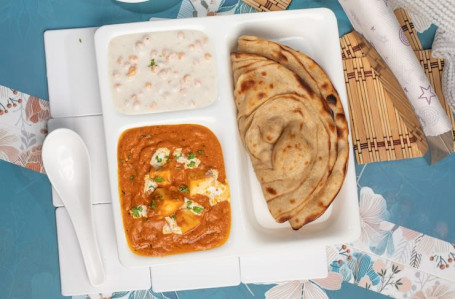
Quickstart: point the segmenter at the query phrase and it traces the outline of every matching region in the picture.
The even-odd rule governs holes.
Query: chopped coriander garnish
[[[187,204],[187,209],[191,209],[192,202],[193,201],[189,200],[185,203]]]
[[[186,165],[189,167],[193,167],[197,164],[196,163],[195,161],[191,161]]]
[[[125,159],[120,159],[119,161],[122,163],[126,162],[125,161]]]
[[[79,43],[82,43],[82,39],[80,38],[78,39]]]
[[[162,158],[161,158],[157,155],[156,154],[155,159],[158,163],[161,163],[162,162]]]
[[[204,209],[203,208],[198,206],[195,206],[191,209],[196,213],[198,214],[202,213]]]
[[[129,180],[132,181],[134,180],[134,175],[130,175]]]
[[[151,134],[146,134],[148,135],[145,137],[150,138],[153,136]]]
[[[131,211],[134,218],[139,218],[140,216],[140,212],[144,211],[143,210],[142,206],[136,206],[138,207],[133,207]]]
[[[149,206],[151,209],[156,210],[156,201],[154,198]]]
[[[159,183],[160,182],[164,182],[165,180],[163,177],[159,176],[155,176],[153,179],[154,181]]]
[[[202,155],[203,154],[205,153],[204,150],[198,150],[198,154]]]
[[[180,185],[179,190],[181,192],[183,192],[189,194],[190,192],[189,188],[185,185],[181,184],[183,185]]]
[[[149,67],[156,66],[155,60],[156,59],[152,58],[149,65],[147,66]]]
[[[155,198],[160,199],[164,198],[163,197],[161,194],[157,194],[156,193]]]
[[[129,155],[127,156],[128,160],[131,158],[131,155]]]
[[[190,160],[195,158],[195,154],[192,152],[191,152],[187,154],[187,159],[189,159]]]

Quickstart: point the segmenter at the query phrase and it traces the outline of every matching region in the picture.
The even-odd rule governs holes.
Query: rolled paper
[[[433,88],[425,74],[392,10],[387,4],[387,0],[338,0],[345,11],[355,30],[362,34],[366,40],[370,42],[390,68],[399,82],[412,106],[426,136],[438,136],[452,130],[451,124]]]

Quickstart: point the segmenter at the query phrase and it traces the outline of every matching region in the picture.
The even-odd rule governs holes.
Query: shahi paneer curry
[[[118,168],[119,188],[124,228],[130,249],[138,255],[159,256],[216,248],[224,244],[229,235],[231,220],[230,193],[225,171],[222,149],[216,136],[206,127],[192,124],[183,124],[179,125],[164,125],[150,126],[128,129],[121,136],[118,143]]]

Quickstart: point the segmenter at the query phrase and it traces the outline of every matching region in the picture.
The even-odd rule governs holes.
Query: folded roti
[[[346,167],[349,154],[348,137],[348,127],[343,108],[338,94],[326,73],[314,60],[302,53],[284,45],[254,36],[241,36],[238,41],[238,53],[231,55],[234,75],[235,88],[234,95],[238,111],[239,132],[243,132],[251,126],[251,119],[246,117],[266,100],[280,93],[295,93],[301,95],[305,98],[317,98],[318,100],[304,101],[308,109],[312,109],[318,115],[324,127],[329,139],[329,151],[327,177],[321,179],[310,195],[304,199],[291,196],[300,186],[294,188],[290,185],[295,182],[290,181],[283,185],[277,197],[281,201],[272,201],[273,197],[267,196],[263,189],[264,195],[268,203],[269,209],[277,221],[289,220],[292,228],[297,229],[321,216],[337,195],[343,183],[346,173]],[[301,84],[297,87],[281,77],[281,70],[273,76],[272,90],[266,90],[269,94],[260,101],[256,99],[263,96],[260,91],[243,95],[237,93],[239,80],[242,75],[249,72],[253,72],[255,76],[261,73],[261,67],[271,67],[270,60],[291,71]],[[285,205],[285,213],[272,212],[279,209],[273,205],[283,204],[287,201],[298,200],[296,205]],[[250,79],[241,81],[246,87],[248,83],[261,84]],[[331,121],[327,121],[327,114],[323,111],[329,111]],[[296,163],[306,163],[305,159]],[[294,211],[286,211],[293,206]],[[258,176],[262,186],[264,184]],[[245,143],[244,136],[241,140]],[[257,87],[258,91],[263,89]]]
[[[336,128],[327,106],[320,104],[321,100],[298,75],[278,63],[266,58],[255,54],[235,53],[231,57],[235,83],[234,92],[234,97],[238,112],[237,117],[240,135],[250,157],[269,209],[276,221],[281,223],[291,219],[311,198],[314,192],[318,192],[324,186],[330,171],[329,159],[335,149],[331,147],[330,135],[336,134]]]

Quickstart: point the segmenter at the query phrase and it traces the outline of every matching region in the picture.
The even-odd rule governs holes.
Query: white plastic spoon
[[[42,149],[42,154],[43,164],[50,181],[62,200],[71,220],[78,239],[89,281],[94,286],[98,286],[104,283],[105,277],[105,273],[94,230],[92,215],[90,182],[91,182],[90,158],[86,145],[80,136],[72,130],[62,128],[53,131],[45,138]]]

